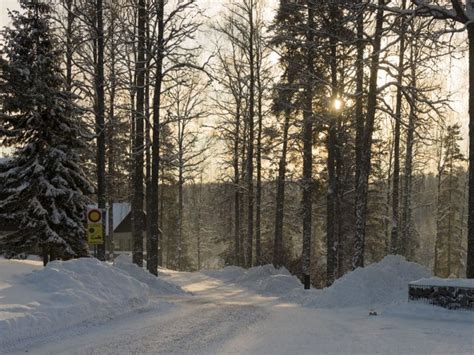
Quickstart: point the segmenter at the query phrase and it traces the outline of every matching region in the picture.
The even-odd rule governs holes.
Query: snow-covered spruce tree
[[[0,194],[7,197],[0,202],[1,217],[18,220],[20,226],[19,230],[0,239],[0,248],[7,256],[30,250],[35,246],[41,248],[44,262],[48,263],[48,258],[68,258],[86,256],[88,252],[83,221],[88,200],[86,194],[92,192],[92,188],[78,164],[77,148],[83,147],[77,116],[79,112],[72,102],[72,98],[65,89],[60,67],[60,52],[56,50],[49,24],[50,6],[39,0],[20,0],[21,11],[10,13],[12,27],[4,29],[2,50],[4,57],[0,59],[0,135],[1,143],[14,149],[13,157],[3,166],[0,175]]]

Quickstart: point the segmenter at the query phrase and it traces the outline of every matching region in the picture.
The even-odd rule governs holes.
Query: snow
[[[154,291],[155,294],[164,295],[182,295],[187,294],[180,287],[172,283],[166,281],[153,275],[147,271],[132,263],[131,257],[127,255],[123,254],[114,259],[114,266],[119,269],[124,271],[137,280],[145,284]]]
[[[90,258],[82,258],[68,261],[52,261],[44,269],[39,262],[30,260],[20,261],[0,259],[0,348],[21,339],[35,337],[80,324],[101,322],[123,314],[153,306],[150,302],[150,294],[184,294],[181,289],[164,281],[159,281],[153,276],[122,260],[115,266]]]
[[[233,281],[244,274],[246,270],[240,267],[236,266],[228,266],[218,270],[205,270],[201,273],[210,277],[228,281],[228,282]]]
[[[333,285],[318,292],[312,297],[308,297],[302,302],[308,306],[329,308],[352,307],[371,307],[406,301],[408,296],[408,283],[421,278],[430,276],[430,271],[424,267],[418,264],[406,261],[403,257],[399,256],[389,255],[379,262],[370,265],[364,268],[359,268],[345,275],[341,278],[335,281]]]
[[[271,265],[267,265],[263,266],[252,268],[239,277],[236,282],[241,285],[249,288],[259,293],[266,295],[284,295],[296,289],[301,289],[301,283],[296,277],[292,275],[284,268],[276,269]]]
[[[359,268],[345,275],[329,287],[322,290],[303,290],[301,283],[298,278],[292,275],[284,268],[277,269],[270,265],[255,267],[248,270],[237,267],[227,267],[221,270],[213,271],[205,271],[204,274],[227,282],[231,282],[261,294],[281,297],[281,299],[309,307],[324,308],[359,307],[369,307],[406,301],[408,293],[408,284],[412,281],[430,276],[429,270],[419,264],[407,261],[401,256],[389,255],[379,262],[370,265],[364,268]]]
[[[429,321],[435,324],[438,322],[447,322],[451,324],[455,322],[463,324],[474,331],[474,311],[460,309],[456,310],[451,310],[440,307],[434,306],[426,302],[425,303],[417,301],[418,302],[405,302],[389,306],[383,310],[383,315],[389,317],[395,317],[401,319],[412,319]]]
[[[444,279],[436,277],[430,278],[424,278],[411,282],[410,281],[410,285],[421,286],[428,286],[449,287],[453,287],[474,288],[474,279]]]
[[[156,297],[159,302],[172,302],[175,306],[164,311],[157,309],[143,312],[143,308],[133,310],[125,315],[97,324],[82,323],[53,333],[48,331],[43,337],[12,343],[8,351],[42,354],[94,353],[107,354],[136,353],[195,354],[223,353],[254,354],[375,353],[392,354],[474,353],[474,312],[444,309],[423,303],[408,303],[407,286],[409,282],[430,276],[427,269],[393,255],[378,263],[351,272],[327,289],[304,291],[300,282],[286,270],[267,265],[247,270],[237,267],[190,273],[159,269],[159,284],[176,287],[180,292],[170,294],[164,291]],[[127,276],[147,289],[149,298],[156,279],[130,264],[130,258],[120,257],[113,266],[97,262],[88,272],[92,273],[107,268]],[[34,267],[27,264],[16,265],[10,276],[23,275]],[[377,310],[377,316],[368,315],[371,309]],[[182,289],[194,295],[183,294]]]

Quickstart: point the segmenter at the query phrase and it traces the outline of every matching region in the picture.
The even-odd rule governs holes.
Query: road
[[[311,309],[283,302],[271,297],[264,297],[233,284],[198,273],[172,273],[169,278],[194,295],[190,296],[171,297],[156,299],[148,309],[111,320],[106,323],[77,327],[43,338],[24,343],[21,348],[11,349],[13,353],[54,354],[237,354],[333,354],[337,353],[392,354],[447,354],[474,353],[474,322],[435,321],[419,318],[415,315],[408,318],[389,316],[369,316],[366,309]]]

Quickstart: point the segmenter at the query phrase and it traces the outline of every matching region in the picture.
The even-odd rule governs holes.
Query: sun
[[[343,101],[339,99],[335,99],[333,102],[333,107],[336,111],[340,111],[343,107]]]

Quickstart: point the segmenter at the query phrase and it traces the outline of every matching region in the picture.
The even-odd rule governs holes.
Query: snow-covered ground
[[[171,303],[154,301],[149,295],[162,294],[185,294],[178,286],[155,278],[148,273],[131,264],[120,260],[116,267],[91,258],[82,258],[64,262],[56,261],[49,263],[44,269],[40,261],[0,259],[0,349],[16,344],[22,340],[46,335],[78,325],[101,323],[124,314],[148,308],[158,308],[162,310],[171,307]]]
[[[129,264],[127,260],[118,261],[123,267],[98,265],[87,272],[104,268],[113,273],[122,271],[134,293],[141,295],[140,288],[134,282],[144,285],[152,284],[156,287],[145,286],[148,302],[166,305],[161,308],[146,306],[146,301],[111,320],[93,323],[84,322],[53,332],[45,332],[42,337],[19,338],[3,351],[8,352],[47,354],[73,353],[82,354],[154,353],[177,354],[320,354],[324,353],[441,354],[474,354],[474,311],[450,311],[429,305],[407,302],[407,283],[430,275],[428,271],[416,264],[409,263],[398,257],[388,257],[381,262],[347,275],[330,288],[323,290],[303,291],[300,282],[286,271],[267,266],[245,270],[235,267],[197,273],[181,273],[161,269],[160,280],[164,285],[155,284],[156,279]],[[0,283],[0,310],[4,308],[4,290],[27,286],[18,283],[17,276],[20,280],[39,279],[38,272],[24,275],[33,267],[22,263],[6,276],[14,280]],[[30,299],[45,297],[42,289],[40,294],[33,294]],[[175,284],[192,294],[184,294]],[[368,311],[377,311],[377,316],[370,316]],[[66,302],[77,302],[74,297]]]

